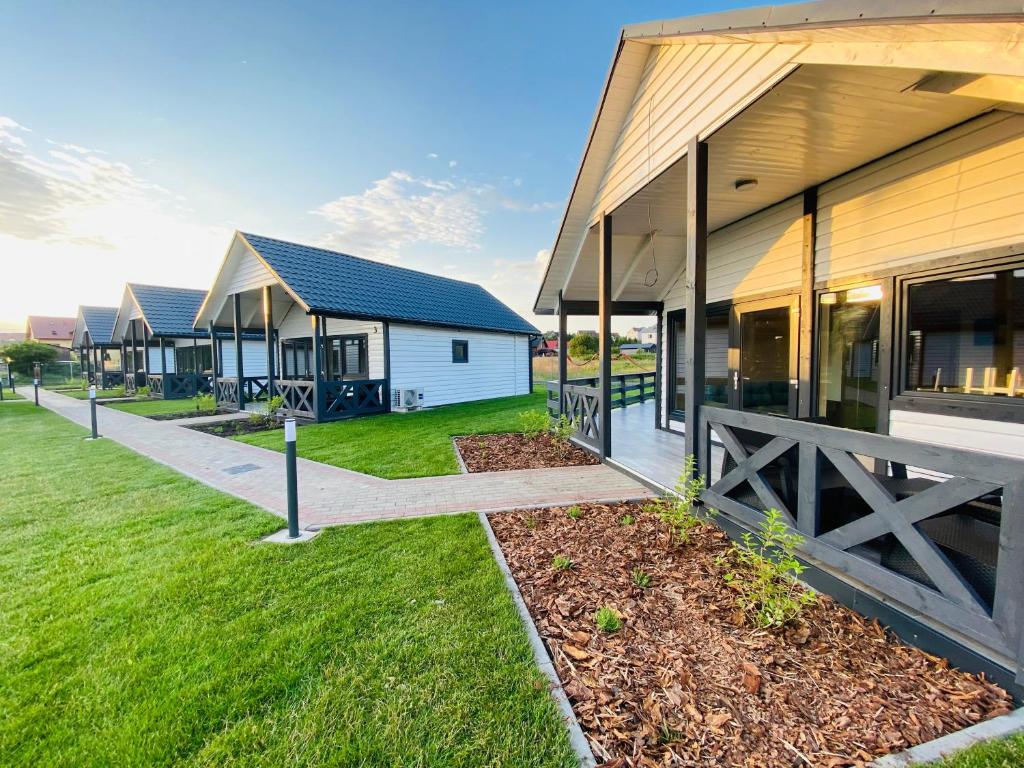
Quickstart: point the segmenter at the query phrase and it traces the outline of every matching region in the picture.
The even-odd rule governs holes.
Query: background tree
[[[570,340],[568,346],[568,354],[575,359],[585,358],[590,357],[598,353],[598,339],[594,336],[583,334],[576,334]]]
[[[30,340],[4,346],[0,351],[0,357],[9,358],[12,370],[16,373],[27,376],[31,376],[34,363],[46,364],[54,362],[58,356],[58,350],[53,346]]]

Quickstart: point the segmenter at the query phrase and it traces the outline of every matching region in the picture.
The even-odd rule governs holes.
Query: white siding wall
[[[327,335],[352,335],[367,334],[368,378],[381,378],[385,377],[383,324],[379,322],[352,320],[343,320],[327,318],[325,326]]]
[[[254,340],[243,340],[242,344],[243,364],[243,374],[247,377],[259,377],[267,375],[266,345],[264,341]],[[221,367],[221,375],[227,377],[237,376],[237,363],[234,339],[221,339],[221,352],[223,356]]]
[[[422,387],[424,391],[424,406],[432,406],[528,393],[529,387],[529,371],[528,338],[524,335],[518,335],[390,324],[391,389]],[[454,339],[467,340],[469,344],[469,363],[452,364],[452,343]]]
[[[591,221],[602,211],[613,209],[649,180],[664,170],[684,153],[687,141],[698,132],[705,133],[754,97],[769,82],[780,77],[792,68],[791,59],[803,46],[771,43],[737,43],[733,44],[666,45],[652,46],[642,79],[611,156],[591,213]]]
[[[259,260],[247,249],[243,252],[239,252],[237,256],[232,254],[238,261],[230,280],[226,283],[222,294],[230,300],[232,294],[241,293],[268,285],[276,284],[276,280]]]
[[[1024,242],[1024,115],[993,113],[906,149],[825,185],[820,189],[816,249],[816,278],[833,279],[1006,244]]]
[[[283,340],[291,338],[303,338],[312,336],[312,320],[297,304],[293,303],[288,310],[279,314],[275,309],[275,319],[278,324],[277,327],[279,339]]]
[[[160,353],[159,347],[153,346],[148,349],[148,356],[149,370],[150,374],[161,374]],[[170,346],[165,346],[164,351],[164,356],[166,364],[165,373],[175,373],[175,363],[174,348]]]

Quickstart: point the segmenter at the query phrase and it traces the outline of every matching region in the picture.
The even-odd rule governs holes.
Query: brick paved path
[[[605,465],[471,474],[399,480],[386,480],[336,467],[302,459],[298,462],[300,526],[307,529],[365,521],[470,511],[494,511],[511,508],[640,498],[650,496],[648,489]],[[105,407],[100,407],[98,417],[100,434],[214,488],[244,499],[282,517],[286,516],[286,496],[284,454]],[[89,403],[40,389],[40,404],[82,426],[89,427]]]

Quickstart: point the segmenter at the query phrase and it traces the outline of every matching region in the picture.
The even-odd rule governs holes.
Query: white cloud
[[[312,211],[332,224],[332,230],[325,238],[327,246],[356,254],[386,260],[395,260],[404,246],[416,243],[426,243],[467,250],[477,250],[483,230],[482,211],[477,190],[465,184],[415,177],[403,171],[393,171],[387,177],[377,180],[361,194],[342,196]]]
[[[430,159],[436,159],[440,156],[436,153],[432,152],[427,154],[427,158]]]
[[[455,168],[458,164],[459,163],[455,160],[450,160],[447,165],[451,168]]]
[[[230,228],[197,224],[181,198],[137,174],[127,163],[74,143],[40,137],[11,118],[0,116],[0,252],[13,263],[8,275],[15,284],[45,286],[45,291],[5,297],[5,320],[15,320],[20,313],[72,314],[80,303],[117,303],[124,279],[200,286],[211,278],[228,242]]]

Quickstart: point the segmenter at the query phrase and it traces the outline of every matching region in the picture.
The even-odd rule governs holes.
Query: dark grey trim
[[[655,429],[662,429],[663,399],[662,386],[664,379],[663,368],[664,352],[663,347],[664,331],[663,327],[664,323],[664,311],[659,311],[657,318],[656,343],[655,396],[656,400],[655,411]]]
[[[813,409],[814,353],[815,342],[814,337],[816,308],[814,298],[815,260],[815,242],[818,211],[817,188],[813,187],[805,191],[803,198],[800,309],[798,352],[798,397],[797,416],[801,418],[810,417]]]
[[[469,364],[469,340],[465,339],[451,339],[452,357],[451,364]],[[457,345],[462,345],[465,349],[463,359],[460,360],[456,358],[456,353]]]
[[[391,388],[391,366],[390,325],[389,321],[385,320],[382,323],[382,328],[384,352],[384,358],[383,362],[384,370],[384,379],[386,383],[386,393],[387,398],[386,405],[386,412],[390,412],[392,407]]]
[[[708,241],[708,145],[694,137],[689,144],[687,153],[686,256],[685,326],[684,357],[686,385],[684,396],[684,408],[687,424],[698,424],[705,393],[706,317],[706,297]],[[701,435],[694,429],[687,428],[684,439],[684,452],[686,456],[693,456],[702,467],[711,457],[702,450]]]
[[[273,311],[271,286],[263,286],[262,294],[264,313],[264,330],[267,360],[268,396],[271,400],[276,396],[275,381],[275,348]]]
[[[599,259],[598,272],[599,318],[598,326],[599,342],[599,394],[598,413],[600,436],[600,456],[603,460],[611,455],[611,318],[614,311],[611,295],[612,287],[613,243],[613,221],[610,215],[606,214],[601,217],[599,228]]]
[[[564,415],[565,411],[564,390],[567,378],[567,346],[568,342],[567,321],[567,313],[561,290],[558,294],[558,313],[559,317],[558,338],[558,378],[559,416]]]
[[[245,404],[245,393],[242,384],[244,380],[243,361],[243,349],[241,336],[242,332],[241,313],[241,294],[233,294],[234,341],[236,361],[236,370],[235,375],[239,383],[237,390],[237,409],[240,411],[244,410]]]
[[[632,301],[621,301],[617,302],[610,302],[612,314],[629,316],[634,315],[651,315],[660,311],[662,307],[662,302]],[[564,300],[566,314],[573,315],[595,316],[599,314],[599,301],[571,300]]]
[[[539,333],[538,329],[531,327],[518,329],[500,328],[484,326],[473,326],[409,319],[398,317],[375,314],[345,313],[327,309],[311,308],[307,314],[317,314],[325,318],[379,322],[387,321],[391,323],[413,325],[412,326],[441,328],[453,330],[520,335]]]

